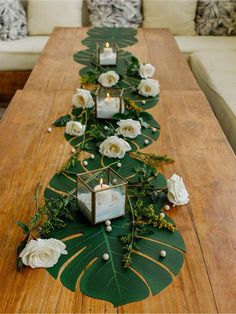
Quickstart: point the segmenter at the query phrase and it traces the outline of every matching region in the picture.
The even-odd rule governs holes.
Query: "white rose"
[[[154,75],[155,71],[155,67],[152,65],[148,63],[149,64],[140,64],[139,67],[139,73],[142,78],[150,78]]]
[[[84,134],[86,127],[86,126],[81,124],[80,122],[74,121],[69,121],[68,123],[67,121],[66,128],[65,132],[70,135],[77,136],[82,136]]]
[[[126,152],[131,150],[131,148],[129,144],[127,142],[120,138],[116,136],[111,136],[109,137],[101,143],[99,151],[103,156],[106,156],[110,158],[118,158],[120,159],[124,157]]]
[[[158,81],[153,79],[142,79],[138,87],[138,91],[140,95],[142,95],[146,97],[153,96],[153,97],[159,94],[160,90],[160,86]]]
[[[79,89],[77,89],[77,91],[73,96],[72,100],[72,104],[76,107],[81,108],[92,108],[94,105],[94,101],[92,96],[89,90]]]
[[[111,87],[115,85],[116,85],[119,80],[119,75],[114,71],[109,71],[105,73],[103,73],[99,76],[98,81],[102,86],[107,87]]]
[[[174,174],[171,178],[167,180],[167,186],[168,190],[167,197],[169,201],[175,205],[183,205],[188,203],[189,201],[189,195],[184,184],[182,177],[177,176],[179,175]]]
[[[56,239],[50,238],[52,239],[45,239],[31,240],[22,251],[19,256],[22,260],[23,264],[24,264],[31,267],[32,268],[36,268],[43,267],[47,268],[51,267],[57,263],[59,258],[62,254],[67,254],[66,247],[66,245],[62,242]]]
[[[136,138],[140,133],[141,135],[141,126],[140,122],[132,119],[128,119],[126,120],[121,120],[117,123],[119,126],[119,128],[117,128],[117,132],[125,137],[132,138]]]

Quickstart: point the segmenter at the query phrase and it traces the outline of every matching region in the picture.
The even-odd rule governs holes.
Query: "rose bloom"
[[[148,97],[152,96],[153,97],[159,94],[160,92],[160,86],[158,81],[153,79],[148,79],[150,78],[146,79],[141,80],[141,81],[138,87],[138,93],[143,96]]]
[[[175,205],[183,205],[188,203],[189,201],[189,195],[184,184],[182,177],[178,176],[179,175],[173,174],[171,178],[167,180],[167,186],[168,190],[167,197],[169,201]]]
[[[155,71],[155,67],[152,65],[148,63],[146,64],[140,64],[139,67],[139,75],[143,78],[150,78],[154,75]]]
[[[126,120],[121,120],[117,123],[119,126],[119,128],[117,128],[117,132],[125,137],[130,138],[136,138],[140,133],[141,135],[141,126],[140,122],[132,119],[128,119]]]
[[[102,86],[107,87],[111,87],[115,85],[116,85],[119,80],[119,75],[114,71],[109,71],[105,73],[103,73],[99,76],[98,81]]]
[[[22,260],[23,264],[32,268],[36,268],[43,267],[48,268],[54,266],[58,261],[59,257],[63,254],[67,254],[66,247],[66,245],[62,242],[56,239],[50,238],[52,239],[45,239],[31,240],[22,251],[19,256]]]
[[[120,159],[124,157],[126,152],[131,150],[131,148],[129,144],[124,140],[116,136],[110,136],[100,144],[100,147],[99,152],[104,156],[106,156],[110,158],[118,158]]]
[[[68,123],[67,121],[66,128],[65,132],[70,135],[75,136],[82,136],[84,134],[86,127],[86,126],[81,124],[80,122],[74,121],[69,121]]]
[[[94,105],[94,101],[92,96],[89,90],[79,89],[77,89],[77,91],[73,96],[72,100],[72,104],[76,107],[81,108],[92,108]]]

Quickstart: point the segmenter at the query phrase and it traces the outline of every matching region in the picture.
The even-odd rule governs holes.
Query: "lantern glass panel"
[[[113,170],[110,168],[104,168],[104,169],[88,172],[78,175],[77,194],[77,202],[78,206],[87,219],[94,224],[102,222],[106,220],[115,218],[121,216],[125,215],[126,195],[127,182]]]
[[[96,92],[96,117],[99,119],[112,119],[113,116],[118,113],[122,113],[124,112],[124,108],[123,89],[115,88],[109,88],[99,87]]]
[[[117,48],[116,44],[107,42],[103,43],[101,43],[97,45],[97,60],[99,65],[106,66],[114,66],[117,64],[118,54]]]

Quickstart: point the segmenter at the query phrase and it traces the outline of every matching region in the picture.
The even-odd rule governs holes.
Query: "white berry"
[[[154,133],[158,130],[157,129],[153,127],[152,129],[152,133],[153,131]]]
[[[106,226],[110,226],[111,225],[111,221],[110,220],[106,220],[105,223]]]
[[[147,102],[144,100],[142,100],[142,104],[145,104]]]
[[[109,260],[109,255],[106,253],[104,253],[102,257],[104,261],[105,259],[105,261]]]
[[[164,256],[165,258],[167,254],[165,250],[161,250],[160,252],[160,256],[164,258]]]
[[[95,157],[94,154],[91,154],[90,157],[92,159],[96,158]]]
[[[162,211],[160,214],[160,218],[165,218],[165,215]]]
[[[108,130],[108,126],[104,126],[104,130]]]
[[[117,167],[120,168],[122,166],[121,163],[117,163]]]
[[[75,153],[76,151],[75,147],[74,149],[73,147],[71,150],[72,153]]]
[[[47,129],[49,134],[50,133],[52,132],[52,128],[50,127]]]
[[[169,205],[165,205],[164,207],[164,211],[165,209],[166,211],[170,210],[170,206]]]
[[[148,139],[145,139],[144,142],[146,145],[149,143]]]
[[[112,227],[110,226],[106,226],[106,230],[107,232],[111,232],[112,231]]]
[[[88,164],[89,163],[85,160],[83,163],[84,166],[87,166]]]

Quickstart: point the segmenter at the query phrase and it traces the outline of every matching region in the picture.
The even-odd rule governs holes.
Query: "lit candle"
[[[116,63],[116,54],[117,53],[113,52],[112,46],[111,48],[108,42],[105,45],[105,46],[102,53],[100,53],[100,64],[103,65],[115,65]]]
[[[113,51],[108,42],[106,42],[104,50],[103,51],[105,56],[106,54],[106,56],[111,54]]]
[[[97,107],[98,112],[97,114],[98,118],[103,118],[107,119],[112,118],[115,114],[120,112],[120,98],[118,97],[111,97],[109,93],[108,92],[105,98],[100,98],[99,102],[98,103],[98,109]],[[124,111],[123,108],[123,104],[122,107],[122,112]]]
[[[109,185],[105,184],[103,184],[103,180],[101,177],[100,184],[96,186],[95,186],[94,190],[96,193],[96,200],[101,206],[102,204],[104,205],[111,202],[112,198],[112,196],[111,189],[107,189],[109,188]]]

